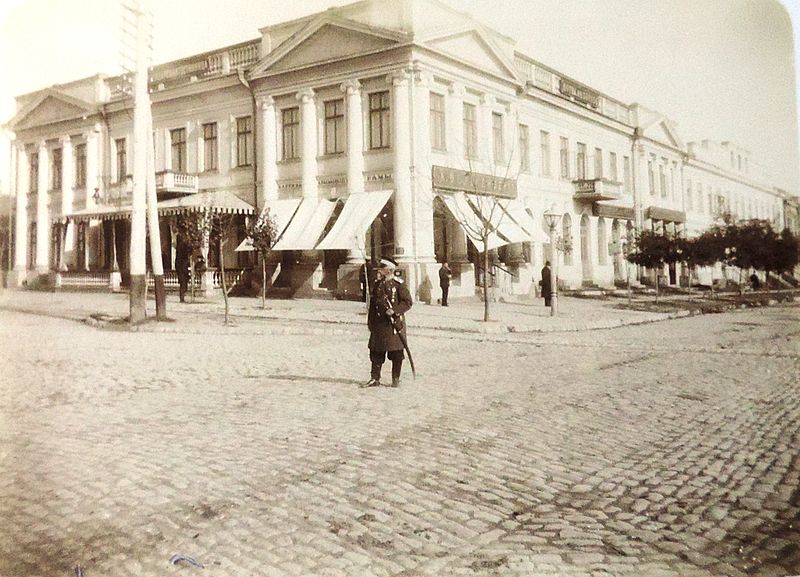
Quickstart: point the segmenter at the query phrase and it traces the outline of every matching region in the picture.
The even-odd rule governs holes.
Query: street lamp
[[[557,284],[558,254],[554,239],[555,230],[557,223],[561,220],[561,215],[552,210],[546,210],[543,215],[549,230],[549,236],[553,261],[551,275],[551,316],[557,315],[557,292],[558,288]]]

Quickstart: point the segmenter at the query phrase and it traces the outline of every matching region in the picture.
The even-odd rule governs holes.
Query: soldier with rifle
[[[371,366],[371,378],[361,388],[381,386],[381,368],[387,356],[392,361],[392,376],[391,387],[398,387],[400,383],[401,370],[404,357],[404,350],[409,353],[409,359],[414,369],[407,343],[404,315],[413,305],[412,297],[397,269],[397,263],[391,258],[381,258],[377,270],[377,277],[370,289],[370,295],[368,315],[368,327],[370,331],[369,347]]]

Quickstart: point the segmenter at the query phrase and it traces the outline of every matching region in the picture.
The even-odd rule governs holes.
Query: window
[[[664,165],[660,162],[658,167],[659,171],[659,186],[661,193],[661,197],[666,197],[667,195],[666,175],[664,169]]]
[[[648,180],[650,195],[653,196],[655,195],[655,177],[652,157],[648,162]]]
[[[202,125],[203,131],[203,155],[204,162],[203,167],[205,171],[218,170],[218,140],[217,123],[208,123]]]
[[[75,149],[75,186],[81,188],[86,187],[87,171],[87,151],[86,144],[82,143],[77,145]]]
[[[541,176],[550,176],[551,172],[550,151],[550,136],[548,132],[544,131],[540,131],[541,147]]]
[[[603,178],[603,161],[602,150],[599,148],[594,148],[594,178]]]
[[[287,160],[299,158],[299,107],[294,107],[282,110],[282,159]]]
[[[738,169],[740,172],[742,169],[742,159],[741,155],[737,155],[737,159]]]
[[[470,104],[464,103],[463,108],[463,120],[464,136],[465,156],[468,158],[477,158],[477,135],[476,112],[476,107]]]
[[[504,162],[504,145],[503,122],[503,115],[498,113],[492,113],[492,127],[493,145],[494,159],[496,163],[500,163]]]
[[[125,138],[115,139],[116,159],[116,170],[117,182],[122,182],[127,175],[127,163],[126,142]]]
[[[617,157],[616,153],[610,151],[609,156],[609,178],[614,181],[618,181],[618,176]]]
[[[623,174],[624,190],[626,193],[630,193],[632,189],[632,179],[631,164],[630,157],[624,155],[623,160]]]
[[[520,171],[527,172],[530,170],[530,154],[529,131],[528,126],[524,125],[518,125],[519,135],[520,161]]]
[[[687,179],[686,201],[686,205],[687,211],[693,210],[693,200],[692,183],[691,179]]]
[[[325,154],[336,154],[345,152],[345,135],[346,131],[344,113],[344,98],[324,102],[324,110],[325,116],[324,125],[325,129],[324,138],[324,148]]]
[[[569,161],[569,140],[565,137],[560,137],[560,174],[561,178],[566,179],[570,178]]]
[[[237,160],[236,167],[250,166],[252,163],[252,118],[249,116],[236,119],[237,141]]]
[[[52,155],[51,186],[51,190],[60,190],[62,186],[62,165],[63,153],[61,148],[57,148],[52,151]]]
[[[443,95],[434,93],[430,93],[430,116],[431,146],[433,150],[446,150],[445,129],[445,100]]]
[[[576,175],[578,180],[582,180],[586,179],[586,144],[578,142],[576,152]]]
[[[370,133],[370,149],[388,148],[391,144],[390,119],[390,102],[389,91],[376,92],[369,95],[369,111]]]
[[[38,191],[39,158],[38,152],[32,152],[29,157],[29,192],[33,193]]]
[[[170,130],[171,148],[171,169],[176,172],[185,173],[186,171],[186,156],[187,152],[186,147],[186,128],[181,128]]]

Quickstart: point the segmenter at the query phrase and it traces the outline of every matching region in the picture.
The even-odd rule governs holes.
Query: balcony
[[[574,200],[579,201],[593,202],[607,200],[618,200],[621,196],[622,183],[602,178],[591,179],[573,180],[575,187]]]
[[[156,190],[158,194],[166,193],[173,194],[192,194],[198,192],[198,176],[193,174],[179,173],[168,171],[156,172]]]

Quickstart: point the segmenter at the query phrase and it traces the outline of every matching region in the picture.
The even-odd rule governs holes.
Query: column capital
[[[308,88],[298,92],[296,95],[296,99],[302,101],[303,105],[309,102],[313,102],[315,100],[316,94],[314,90],[310,88]]]
[[[480,101],[483,105],[491,107],[495,106],[497,102],[494,95],[488,93],[484,93],[481,97]]]
[[[348,95],[354,95],[359,94],[361,87],[361,82],[357,79],[350,79],[340,84],[340,90]]]
[[[465,96],[466,90],[464,85],[459,83],[454,82],[449,86],[448,90],[451,95],[455,97],[462,98]]]
[[[272,96],[266,95],[267,96],[260,97],[258,101],[258,106],[262,111],[266,111],[267,109],[275,106],[275,101]]]
[[[38,151],[43,151],[41,150],[47,151],[47,143],[45,140],[41,140],[36,143],[36,147]]]
[[[71,137],[68,135],[59,138],[59,143],[63,146],[68,146],[72,144]]]
[[[412,69],[408,67],[402,69],[394,71],[390,73],[386,76],[386,82],[396,86],[406,85],[410,81]]]

